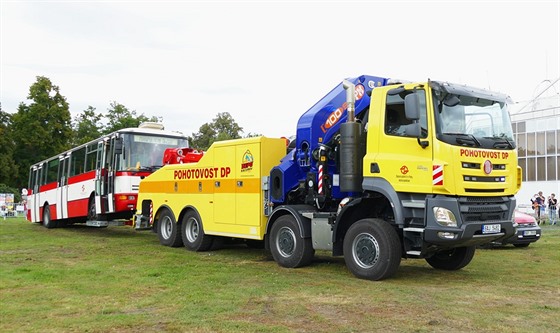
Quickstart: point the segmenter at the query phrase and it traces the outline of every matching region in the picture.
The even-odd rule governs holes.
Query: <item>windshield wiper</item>
[[[442,133],[445,135],[451,135],[458,136],[455,141],[459,144],[464,145],[468,145],[480,147],[481,145],[474,135],[465,133]]]
[[[138,171],[147,171],[152,172],[162,167],[161,165],[155,165],[153,166],[139,166],[141,167],[136,170]]]
[[[508,137],[503,134],[502,134],[498,136],[496,135],[492,137],[485,137],[485,139],[491,139],[496,141],[493,146],[495,148],[505,148],[514,149],[514,144]]]

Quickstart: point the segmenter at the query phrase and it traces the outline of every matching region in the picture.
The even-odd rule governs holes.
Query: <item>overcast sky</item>
[[[543,80],[560,78],[560,1],[222,1],[0,1],[0,101],[4,111],[15,113],[20,102],[29,103],[27,95],[37,76],[47,76],[67,99],[73,117],[91,105],[101,112],[105,112],[113,100],[148,116],[161,116],[166,127],[190,135],[221,112],[229,112],[246,133],[257,133],[272,137],[294,135],[298,118],[343,79],[364,74],[418,81],[430,79],[462,83],[508,94],[517,102],[529,100],[543,88]]]

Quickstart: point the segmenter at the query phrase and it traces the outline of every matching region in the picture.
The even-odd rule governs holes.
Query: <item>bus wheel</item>
[[[439,252],[435,254],[431,257],[425,259],[433,268],[447,270],[458,270],[468,265],[474,257],[476,246],[471,246],[467,247],[461,247]]]
[[[189,250],[194,251],[206,251],[210,249],[212,245],[213,241],[213,236],[206,235],[204,232],[201,220],[198,214],[192,211],[186,213],[182,220],[181,230],[181,234],[184,246]]]
[[[45,205],[43,211],[43,226],[49,229],[54,228],[57,226],[57,223],[51,219],[50,209],[49,205]]]
[[[173,247],[178,247],[183,245],[181,237],[180,226],[176,222],[173,213],[168,209],[164,209],[161,213],[158,221],[157,228],[158,237],[162,245]]]
[[[302,267],[311,264],[315,252],[312,246],[312,242],[311,238],[302,238],[299,225],[292,215],[285,215],[280,217],[273,225],[271,231],[271,238],[270,242],[271,252],[274,259],[280,266],[290,268]]]
[[[95,202],[95,198],[91,197],[88,204],[88,208],[87,221],[93,221],[97,220],[96,207]]]
[[[348,268],[356,277],[369,280],[381,280],[393,276],[396,272],[400,264],[401,258],[401,249],[399,237],[393,227],[388,223],[379,219],[363,219],[353,224],[348,230],[344,239],[343,247],[345,263]]]

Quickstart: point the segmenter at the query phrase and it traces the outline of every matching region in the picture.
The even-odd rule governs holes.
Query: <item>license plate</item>
[[[523,234],[525,236],[531,236],[536,235],[536,231],[534,230],[530,230],[528,231],[524,231]]]
[[[482,233],[485,234],[499,233],[501,230],[501,225],[499,224],[489,224],[487,225],[483,225],[482,228]]]

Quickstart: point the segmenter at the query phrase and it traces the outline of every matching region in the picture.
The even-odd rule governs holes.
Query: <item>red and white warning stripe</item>
[[[323,193],[323,165],[319,165],[318,170],[318,193],[321,194]]]
[[[433,185],[442,186],[443,184],[443,165],[433,165]]]
[[[150,202],[150,209],[149,222],[149,226],[152,226],[153,224],[153,202]]]

